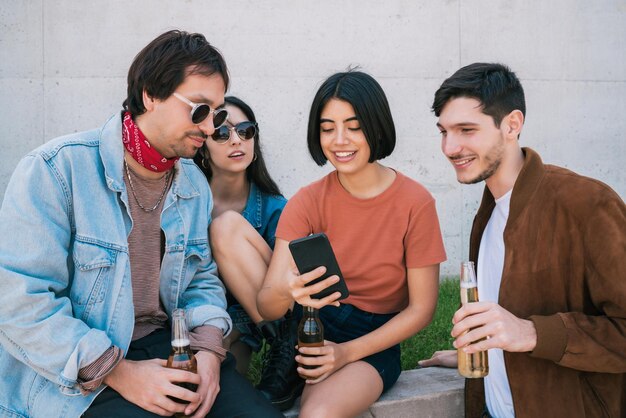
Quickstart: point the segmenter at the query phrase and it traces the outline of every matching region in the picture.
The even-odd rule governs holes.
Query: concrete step
[[[432,367],[427,368],[403,371],[395,385],[376,402],[363,414],[358,418],[460,418],[464,416],[464,401],[463,396],[464,378],[458,375],[456,369]],[[294,407],[284,413],[285,417],[294,418],[298,416],[299,408],[299,398]]]

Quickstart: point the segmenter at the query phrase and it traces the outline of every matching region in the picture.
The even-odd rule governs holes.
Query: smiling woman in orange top
[[[298,191],[285,207],[278,226],[274,254],[257,301],[259,311],[265,319],[277,318],[298,305],[320,308],[320,316],[325,328],[325,347],[299,347],[298,363],[316,367],[312,369],[298,368],[298,372],[307,378],[299,416],[355,416],[364,411],[395,383],[400,373],[400,342],[414,335],[431,321],[437,302],[439,266],[445,256],[434,199],[422,185],[389,167],[382,165],[379,160],[391,154],[395,146],[395,128],[386,97],[381,86],[370,76],[358,70],[334,74],[323,83],[314,99],[309,119],[308,145],[312,158],[321,166],[329,160],[336,170]],[[287,245],[291,240],[323,231],[329,237],[351,295],[340,304],[338,292],[319,300],[310,297],[338,280],[335,275],[307,288],[305,284],[321,276],[323,267],[299,276]]]

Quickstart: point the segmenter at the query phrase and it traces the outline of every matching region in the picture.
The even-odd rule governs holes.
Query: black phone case
[[[324,233],[318,233],[302,238],[294,240],[289,243],[289,247],[300,274],[309,272],[320,266],[325,266],[327,270],[321,277],[310,282],[307,286],[314,284],[330,276],[335,275],[339,276],[340,280],[336,283],[318,293],[311,296],[313,298],[320,299],[338,291],[342,294],[339,299],[344,299],[348,297],[349,292],[328,238]]]

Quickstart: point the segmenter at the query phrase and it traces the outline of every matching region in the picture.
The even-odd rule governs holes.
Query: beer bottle
[[[487,351],[483,351],[471,354],[464,353],[461,348],[457,348],[458,362],[458,370],[459,374],[467,378],[480,378],[488,375],[488,356]],[[465,304],[479,301],[478,294],[477,281],[473,262],[469,261],[463,261],[461,265],[460,285],[461,303]]]
[[[166,364],[168,368],[180,369],[192,372],[197,374],[197,364],[196,359],[190,347],[190,343],[189,334],[186,323],[184,310],[180,309],[175,309],[172,314],[172,335],[171,344],[172,348]],[[175,384],[195,392],[198,385],[186,382],[180,382]],[[169,397],[174,401],[185,404],[190,402],[173,397]],[[174,417],[181,418],[185,418],[188,416],[183,413],[176,413]]]
[[[298,327],[298,347],[320,347],[324,345],[323,325],[320,319],[318,310],[312,307],[307,306],[303,306],[304,313]],[[301,365],[304,369],[313,369],[319,366]],[[313,356],[300,353],[300,355],[307,357],[315,357]],[[307,378],[301,375],[302,378],[306,379]]]

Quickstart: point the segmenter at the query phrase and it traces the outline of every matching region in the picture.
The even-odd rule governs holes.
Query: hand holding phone
[[[333,275],[340,277],[338,282],[311,296],[311,298],[320,299],[337,292],[341,293],[340,299],[344,299],[349,296],[349,292],[328,238],[324,233],[318,233],[302,238],[294,240],[289,243],[289,248],[300,274],[308,273],[318,267],[322,266],[326,267],[326,272],[320,277],[307,283],[306,287],[312,285]]]

